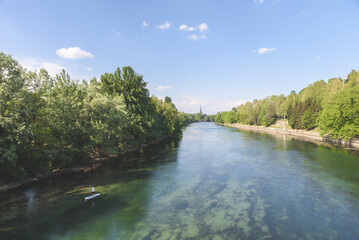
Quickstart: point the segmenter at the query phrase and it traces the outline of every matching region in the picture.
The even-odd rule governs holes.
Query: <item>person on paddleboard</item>
[[[96,194],[95,193],[95,189],[93,185],[92,187],[92,195]]]

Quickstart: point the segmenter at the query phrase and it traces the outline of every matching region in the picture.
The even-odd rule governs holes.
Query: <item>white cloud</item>
[[[277,50],[274,48],[269,48],[263,47],[258,49],[258,54],[263,54],[269,52]],[[252,51],[252,52],[256,52],[254,51],[256,50]]]
[[[46,69],[51,76],[55,76],[57,74],[63,69],[65,68],[60,65],[56,63],[46,62],[42,62],[41,64],[41,68],[42,68]]]
[[[213,99],[207,100],[203,98],[199,98],[198,96],[179,96],[180,100],[174,100],[173,102],[179,110],[180,110],[187,113],[198,113],[200,109],[200,105],[201,106],[204,113],[209,114],[216,114],[217,112],[226,111],[230,111],[233,107],[237,107],[249,101],[241,99],[233,100],[227,100],[221,101],[218,99]]]
[[[263,0],[254,0],[256,4],[257,2],[259,5],[263,3],[265,1]]]
[[[318,61],[321,57],[322,56],[317,56],[316,58]]]
[[[205,39],[207,37],[204,35],[198,36],[194,34],[193,34],[189,36],[188,35],[188,39],[195,41],[202,39]]]
[[[27,57],[24,58],[18,58],[17,60],[19,61],[20,65],[27,69],[28,70],[33,71],[38,70],[42,68],[46,69],[51,76],[55,76],[63,69],[65,69],[66,68],[57,63],[49,62],[43,62],[36,60],[38,59]]]
[[[180,25],[179,30],[189,31],[193,31],[198,30],[201,32],[207,31],[208,29],[208,25],[205,23],[200,23],[202,24],[195,26],[197,27],[190,27],[185,24]]]
[[[194,41],[200,40],[199,39],[199,37],[197,35],[193,34],[194,35],[190,35],[188,38]]]
[[[160,90],[165,90],[171,88],[171,86],[165,86],[159,85],[157,89]]]
[[[179,30],[187,30],[188,28],[188,26],[184,24],[182,24],[181,26],[180,24]]]
[[[79,47],[72,47],[68,48],[62,48],[57,50],[56,53],[59,56],[63,58],[70,59],[78,59],[89,58],[93,58],[94,56],[90,53],[80,49]]]
[[[188,25],[182,24],[179,28],[179,30],[191,31],[195,31],[196,29],[197,28],[191,27],[186,26]]]
[[[226,111],[230,111],[233,107],[237,107],[249,101],[241,99],[240,99],[238,100],[220,101],[213,101],[213,100],[207,104],[203,105],[202,106],[202,107],[205,111],[205,113],[210,114],[215,114],[218,112]]]
[[[144,28],[149,26],[149,22],[148,24],[145,20],[144,22],[143,20],[141,28]]]
[[[182,31],[190,31],[190,32],[194,31],[198,31],[203,35],[193,34],[188,36],[187,38],[194,41],[197,41],[201,39],[205,39],[206,37],[205,33],[202,33],[208,30],[208,25],[206,23],[202,23],[199,25],[194,26],[196,27],[190,27],[185,24],[180,25],[179,30]]]
[[[165,23],[161,25],[159,25],[155,26],[159,29],[165,30],[166,29],[170,28],[171,24],[169,21],[166,21]]]
[[[191,100],[179,101],[181,102],[174,101],[175,106],[180,110],[187,113],[198,113],[200,110],[200,106],[205,106],[207,102],[203,100],[198,100],[198,99],[196,100]]]
[[[201,23],[198,27],[197,25],[197,29],[201,32],[209,30],[208,29],[208,25],[206,23]]]
[[[115,34],[119,37],[121,34],[122,33],[118,32]]]
[[[237,107],[248,102],[247,100],[239,99],[240,100],[229,101],[225,101],[220,103],[219,105],[220,109],[224,109],[219,111],[228,111],[232,109],[233,107]]]

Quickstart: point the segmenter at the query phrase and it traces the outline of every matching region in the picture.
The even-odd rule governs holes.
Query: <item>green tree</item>
[[[318,119],[321,108],[321,107],[318,101],[314,99],[308,98],[304,103],[302,111],[303,110],[304,111],[302,115],[301,124],[302,122],[302,127],[305,129],[315,129],[313,128],[317,127],[317,119]]]
[[[81,111],[81,115],[84,120],[86,138],[88,141],[85,147],[86,152],[91,153],[89,154],[103,156],[111,154],[116,154],[120,151],[123,152],[131,148],[131,143],[129,140],[129,136],[130,120],[127,114],[123,96],[105,94],[101,94],[100,89],[100,85],[92,81],[89,87],[87,96],[84,100],[84,106]]]
[[[143,79],[143,76],[138,74],[130,67],[123,67],[121,72],[120,68],[117,68],[114,74],[107,73],[101,76],[101,89],[108,94],[115,94],[119,96],[122,94],[125,102],[129,117],[132,121],[132,134],[134,138],[139,140],[139,143],[145,143],[150,141],[155,137],[151,135],[151,128],[154,120],[150,118],[154,112],[154,107],[151,103],[148,89],[146,88],[147,84]]]
[[[30,132],[24,120],[24,114],[21,107],[24,105],[24,100],[23,95],[26,91],[24,78],[22,76],[23,71],[21,67],[10,55],[6,55],[0,52],[0,172],[9,176],[16,174],[25,176],[26,172],[22,170],[19,161],[18,153],[23,150],[23,146],[27,144],[29,140],[28,136]]]
[[[328,134],[332,138],[340,138],[349,139],[354,138],[359,136],[359,88],[355,87],[351,87],[340,91],[336,94],[324,104],[323,110],[320,115],[319,120],[319,126],[321,130],[321,135]]]

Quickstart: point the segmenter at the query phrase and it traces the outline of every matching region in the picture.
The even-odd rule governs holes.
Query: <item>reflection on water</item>
[[[226,128],[209,123],[198,123],[190,126],[185,130],[181,139],[169,141],[108,163],[103,167],[89,174],[56,178],[29,188],[0,196],[0,239],[358,239],[359,209],[359,161],[358,156],[340,149],[324,147],[283,136],[276,137],[269,135]],[[92,185],[101,193],[100,197],[86,202],[82,198],[90,193]]]
[[[28,213],[30,213],[34,211],[35,211],[35,207],[34,200],[36,193],[34,188],[30,188],[25,191],[25,195],[27,199],[27,209]]]

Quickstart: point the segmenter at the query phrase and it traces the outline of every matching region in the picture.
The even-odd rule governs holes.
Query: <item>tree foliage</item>
[[[298,93],[292,91],[287,97],[283,95],[278,96],[274,95],[261,100],[254,100],[241,105],[235,108],[230,111],[217,113],[215,120],[218,123],[239,123],[251,125],[256,125],[269,126],[275,123],[277,119],[287,119],[290,126],[295,129],[313,129],[319,127],[322,135],[329,134],[329,137],[350,139],[358,137],[359,119],[358,107],[359,89],[359,73],[353,70],[344,80],[337,78],[329,79],[328,83],[322,80],[309,85]]]
[[[359,136],[359,87],[349,88],[340,91],[331,98],[326,101],[324,105],[323,110],[319,118],[319,126],[321,130],[322,134],[330,134],[330,137],[338,138],[342,137],[346,139],[354,138]]]
[[[67,167],[91,161],[92,157],[105,156],[138,148],[144,144],[159,141],[180,131],[182,126],[194,121],[189,115],[178,111],[169,96],[163,101],[155,97],[149,97],[149,93],[142,75],[137,74],[131,67],[117,68],[114,73],[104,73],[99,80],[94,78],[90,82],[73,80],[64,70],[53,79],[43,68],[38,72],[32,72],[24,69],[10,56],[0,52],[0,176],[4,179],[23,178],[50,171],[54,169]]]

